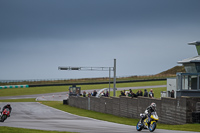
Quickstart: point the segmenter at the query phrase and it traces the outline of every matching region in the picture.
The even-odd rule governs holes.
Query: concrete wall
[[[78,97],[70,96],[69,99],[69,105],[72,106],[80,108],[104,113],[111,114],[118,116],[130,118],[140,118],[139,114],[144,112],[147,106],[149,106],[154,101],[157,105],[157,113],[159,117],[159,122],[169,124],[179,124],[192,123],[192,112],[196,112],[196,102],[200,102],[200,98],[178,97],[180,98],[174,99],[176,98],[170,98],[152,99],[144,97],[133,98],[125,97],[113,97],[107,98],[109,97],[103,97],[99,98],[93,97],[87,98],[89,97]]]

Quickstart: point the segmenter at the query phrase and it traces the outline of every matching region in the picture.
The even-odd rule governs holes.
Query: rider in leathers
[[[10,105],[11,104],[8,104],[3,107],[1,112],[0,113],[2,113],[7,107],[10,111],[10,115],[12,110],[12,109]],[[7,116],[10,117],[10,116],[11,115]]]
[[[142,119],[141,123],[143,123],[143,120],[147,118],[147,116],[149,121],[147,123],[149,124],[150,123],[150,119],[151,113],[156,111],[156,104],[155,103],[151,103],[151,105],[147,107],[145,111],[145,115]]]

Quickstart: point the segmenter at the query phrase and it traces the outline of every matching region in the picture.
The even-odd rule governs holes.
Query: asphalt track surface
[[[37,102],[14,102],[9,104],[13,105],[12,106],[13,110],[11,116],[5,122],[1,122],[0,125],[1,126],[15,127],[31,129],[47,130],[56,131],[67,131],[71,132],[90,133],[138,133],[138,132],[135,127],[135,125],[132,126],[103,121],[85,117],[78,116],[49,107],[41,104]],[[159,129],[157,129],[153,132],[158,133],[194,133],[196,132],[180,131],[165,130]],[[1,107],[6,103],[0,103],[0,107]],[[143,130],[140,132],[150,132],[147,130]]]

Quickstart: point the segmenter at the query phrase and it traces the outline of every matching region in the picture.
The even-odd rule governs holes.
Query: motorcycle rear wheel
[[[150,132],[153,132],[156,128],[156,122],[151,123],[153,124],[149,124],[148,128]]]
[[[137,131],[141,131],[143,127],[142,126],[140,121],[139,121],[136,126]]]

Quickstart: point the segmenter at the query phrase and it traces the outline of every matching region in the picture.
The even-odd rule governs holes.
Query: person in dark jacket
[[[126,96],[124,92],[122,91],[121,90],[121,95],[119,96]]]
[[[92,96],[96,96],[97,95],[97,91],[95,89]]]
[[[137,94],[136,94],[132,92],[131,93],[131,97],[134,98],[132,97],[137,97]]]
[[[148,93],[146,89],[144,91],[144,97],[148,97]]]
[[[107,97],[109,97],[109,92],[107,91],[105,95]]]
[[[84,90],[83,95],[83,97],[86,97],[86,92]]]
[[[140,90],[139,90],[136,95],[139,96],[143,96],[143,92]]]
[[[172,90],[171,94],[171,98],[174,98],[174,90]]]

